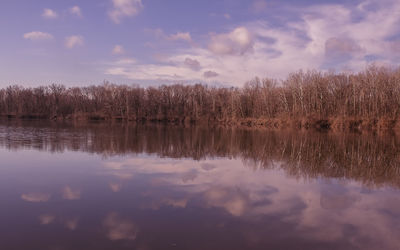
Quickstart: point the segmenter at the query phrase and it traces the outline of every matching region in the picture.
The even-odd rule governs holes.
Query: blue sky
[[[260,77],[285,78],[291,72],[310,69],[344,71],[359,71],[372,63],[398,67],[400,60],[400,0],[323,1],[309,0],[298,1],[258,0],[206,0],[200,1],[178,0],[34,0],[0,0],[0,86],[14,84],[33,86],[57,83],[73,86],[99,84],[106,80],[121,84],[139,84],[143,86],[176,82],[217,84],[239,86],[256,76]]]

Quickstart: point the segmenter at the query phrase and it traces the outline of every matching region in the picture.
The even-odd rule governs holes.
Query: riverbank
[[[347,131],[400,131],[400,119],[390,118],[392,117],[378,118],[352,117],[318,118],[308,117],[301,118],[291,117],[267,118],[224,119],[210,118],[206,117],[202,118],[180,117],[172,117],[168,118],[162,117],[142,117],[138,118],[132,116],[128,117],[118,116],[112,117],[101,114],[85,114],[82,113],[64,116],[51,116],[43,114],[20,115],[10,114],[0,114],[1,119],[22,120],[42,120],[65,121],[74,121],[78,122],[93,121],[116,122],[137,123],[151,123],[170,124],[188,126],[192,125],[213,126],[238,127],[259,128],[264,128],[276,130],[287,129],[319,130],[330,131],[336,131],[340,132]]]

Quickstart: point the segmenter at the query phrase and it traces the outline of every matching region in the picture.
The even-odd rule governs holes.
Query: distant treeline
[[[211,87],[203,85],[183,85],[179,84],[145,88],[138,86],[116,85],[107,83],[97,86],[67,88],[61,85],[52,85],[43,87],[27,88],[15,86],[0,89],[0,112],[1,116],[23,118],[72,119],[151,121],[161,121],[179,123],[211,123],[238,124],[254,126],[283,127],[351,128],[390,128],[397,127],[397,118],[400,113],[400,68],[394,69],[372,66],[357,74],[325,73],[314,71],[291,73],[286,80],[262,79],[256,78],[246,83],[243,88]]]

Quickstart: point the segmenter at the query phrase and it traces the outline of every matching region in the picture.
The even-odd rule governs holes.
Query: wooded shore
[[[178,124],[211,124],[216,125],[262,127],[281,129],[286,128],[306,128],[345,130],[376,130],[389,129],[400,130],[400,68],[394,69],[372,66],[361,72],[352,74],[336,73],[325,73],[314,71],[291,73],[286,80],[262,79],[256,78],[246,83],[243,88],[213,87],[199,84],[193,85],[174,84],[146,88],[134,85],[130,86],[105,83],[99,86],[77,87],[68,88],[62,85],[54,85],[29,88],[14,85],[0,90],[0,116],[8,118],[27,119],[76,120],[118,120],[136,122],[162,122]]]

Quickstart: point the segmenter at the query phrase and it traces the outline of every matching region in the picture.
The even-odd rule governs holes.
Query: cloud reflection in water
[[[191,160],[162,158],[162,159],[136,157],[134,158],[110,159],[104,163],[104,171],[113,176],[119,176],[118,171],[143,179],[149,179],[149,185],[157,189],[169,190],[171,195],[178,192],[183,202],[170,202],[178,198],[159,197],[158,202],[153,200],[153,204],[157,204],[165,206],[169,205],[184,209],[192,205],[191,200],[200,197],[203,201],[201,206],[206,209],[214,208],[222,209],[232,216],[248,220],[262,216],[279,216],[281,221],[294,224],[298,236],[324,242],[346,242],[355,247],[361,247],[365,249],[373,249],[379,246],[385,246],[388,250],[400,245],[400,240],[396,236],[399,231],[396,226],[400,219],[382,211],[388,202],[400,203],[396,193],[384,188],[377,189],[372,193],[364,192],[364,186],[356,181],[338,181],[334,179],[323,178],[315,179],[302,179],[288,178],[283,170],[250,170],[245,168],[241,160],[217,159],[211,159],[196,162]],[[155,176],[158,181],[156,185],[151,181]],[[372,240],[367,245],[364,239]],[[280,162],[272,162],[278,167]]]
[[[117,214],[117,213],[113,212],[109,214],[108,214],[104,220],[103,225],[107,232],[107,237],[111,240],[113,241],[118,240],[135,240],[137,236],[138,230],[137,228],[132,222],[121,217]]]

